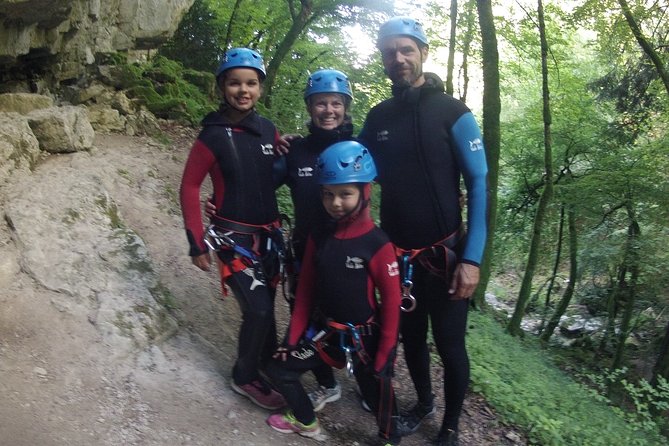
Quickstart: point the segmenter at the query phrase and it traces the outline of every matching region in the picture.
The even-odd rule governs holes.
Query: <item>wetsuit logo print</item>
[[[394,262],[390,264],[387,264],[388,274],[388,276],[392,277],[400,275],[399,274],[399,267],[397,261]]]
[[[257,286],[263,286],[266,284],[262,281],[257,279],[255,274],[255,270],[252,268],[246,268],[242,270],[244,274],[245,274],[252,278],[252,281],[250,286],[250,290],[254,290]]]
[[[274,153],[273,144],[261,144],[261,150],[264,155],[274,155]]]
[[[312,177],[313,175],[313,170],[315,170],[311,167],[307,167],[299,168],[298,166],[298,177]]]
[[[389,132],[388,130],[381,130],[377,132],[377,141],[386,141],[388,140]]]
[[[473,152],[481,150],[483,150],[483,146],[482,142],[480,138],[475,138],[474,140],[470,141],[469,142],[470,146],[470,150]]]
[[[300,360],[305,360],[313,356],[314,356],[314,351],[303,347],[299,351],[295,350],[290,352],[290,355]]]
[[[362,259],[358,257],[353,257],[347,256],[346,262],[345,264],[346,268],[353,269],[361,269],[364,267],[363,263],[363,259]]]

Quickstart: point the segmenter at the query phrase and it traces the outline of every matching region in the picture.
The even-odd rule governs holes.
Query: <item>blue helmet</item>
[[[384,38],[392,36],[404,36],[412,38],[427,46],[429,44],[421,23],[418,21],[412,18],[404,16],[396,16],[385,22],[379,29],[377,41],[377,46],[378,48]]]
[[[266,73],[262,56],[254,50],[247,48],[233,48],[226,52],[223,59],[216,72],[216,78],[218,79],[221,74],[227,70],[233,68],[252,68],[258,71],[262,81],[266,78]]]
[[[320,93],[339,93],[347,97],[352,100],[351,86],[349,81],[347,75],[340,71],[332,69],[323,69],[315,72],[309,76],[304,93],[304,99],[307,100],[309,96]]]
[[[325,149],[318,158],[316,175],[318,184],[327,185],[354,183],[368,183],[374,180],[377,175],[377,171],[373,159],[368,149],[357,141],[342,141],[334,144]]]

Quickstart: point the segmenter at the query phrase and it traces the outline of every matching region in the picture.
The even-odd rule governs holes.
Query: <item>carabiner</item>
[[[411,290],[413,286],[412,280],[405,280],[401,286],[402,290],[401,295],[401,303],[400,307],[402,312],[409,312],[413,311],[416,307],[416,301],[415,297],[411,294]],[[405,306],[405,302],[408,302],[408,305]]]

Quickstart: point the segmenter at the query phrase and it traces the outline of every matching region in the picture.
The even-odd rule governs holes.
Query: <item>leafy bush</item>
[[[471,362],[472,389],[483,394],[505,422],[524,427],[532,444],[551,445],[603,445],[668,445],[669,441],[660,435],[657,425],[645,422],[646,418],[642,417],[640,422],[630,422],[630,416],[611,406],[608,401],[593,397],[591,390],[575,381],[556,367],[534,341],[527,339],[522,341],[509,335],[488,315],[472,311],[470,315],[470,331],[467,339]]]
[[[213,74],[184,68],[179,62],[168,59],[162,56],[156,56],[146,64],[118,62],[120,87],[127,90],[129,96],[140,101],[155,115],[160,118],[184,121],[190,124],[198,124],[206,113],[216,108],[215,89],[215,80]]]

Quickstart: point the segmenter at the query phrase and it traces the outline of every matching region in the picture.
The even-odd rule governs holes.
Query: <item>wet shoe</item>
[[[417,430],[421,423],[425,418],[432,417],[437,412],[433,402],[428,405],[424,405],[419,402],[408,412],[400,416],[397,426],[398,432],[402,437],[413,433]]]
[[[337,382],[334,388],[329,388],[322,386],[310,393],[308,395],[312,403],[313,409],[316,413],[317,412],[323,409],[327,403],[336,401],[341,398],[341,385]]]
[[[259,380],[255,380],[250,383],[242,385],[237,385],[236,383],[232,382],[231,386],[234,391],[241,395],[245,396],[257,405],[266,409],[272,410],[276,410],[286,406],[286,402],[283,396],[274,390],[267,384]]]
[[[316,437],[320,435],[321,431],[317,418],[311,424],[304,424],[298,421],[294,416],[290,410],[284,414],[279,413],[271,415],[267,420],[267,424],[278,432],[285,433],[296,433],[305,437]]]
[[[441,433],[434,444],[436,446],[459,446],[458,436],[458,432],[454,430],[448,429],[445,433]]]

